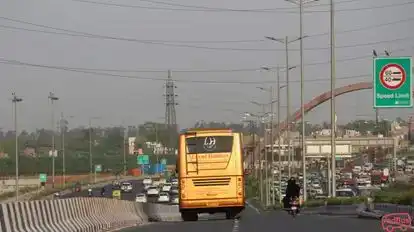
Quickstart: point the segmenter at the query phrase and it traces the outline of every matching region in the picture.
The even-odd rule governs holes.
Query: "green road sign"
[[[42,173],[40,174],[39,175],[39,179],[41,183],[43,183],[47,182],[47,174]]]
[[[167,164],[167,160],[165,159],[161,159],[161,164],[166,165]]]
[[[137,158],[137,164],[141,165],[148,164],[149,164],[149,156],[147,155],[138,155]]]
[[[95,172],[102,172],[102,165],[101,164],[97,164],[96,166],[95,164]]]
[[[409,108],[413,106],[412,81],[412,61],[411,57],[380,57],[374,58],[373,67],[373,78],[374,108]]]

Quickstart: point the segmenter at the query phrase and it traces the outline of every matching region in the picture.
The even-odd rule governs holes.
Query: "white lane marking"
[[[260,214],[260,210],[258,209],[247,201],[244,203],[246,203],[248,207],[252,208],[254,210],[259,214]]]
[[[234,221],[232,232],[238,232],[239,230],[239,221],[240,220],[236,219]]]

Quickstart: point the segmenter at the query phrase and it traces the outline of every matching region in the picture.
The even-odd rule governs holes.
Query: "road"
[[[137,193],[141,193],[143,190],[142,180],[131,180],[127,182],[130,182],[133,186],[133,191],[130,193],[122,193],[121,195],[121,199],[124,200],[134,201]],[[63,196],[61,198],[85,197],[88,197],[88,193],[87,188],[84,188],[83,191],[79,192],[70,193]],[[111,197],[112,195],[112,185],[110,184],[105,186],[104,185],[105,191],[105,196],[107,197]],[[93,195],[96,196],[100,196],[102,188],[94,188],[93,191]]]
[[[156,223],[138,227],[125,229],[120,232],[162,232],[166,231],[173,232],[209,232],[213,231],[228,232],[250,232],[259,230],[262,231],[298,231],[318,232],[322,231],[351,232],[381,231],[381,227],[379,221],[358,219],[357,218],[329,216],[309,215],[304,214],[294,218],[284,212],[277,212],[259,213],[248,207],[243,214],[241,219],[235,221],[231,220],[215,219],[202,220],[195,222],[174,222]]]

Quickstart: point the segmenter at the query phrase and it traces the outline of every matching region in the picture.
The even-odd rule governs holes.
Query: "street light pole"
[[[123,144],[123,167],[124,175],[125,177],[127,173],[126,158],[126,150],[127,152],[126,146],[127,142],[126,142],[127,140],[128,128],[124,126]]]
[[[292,161],[291,152],[291,135],[290,130],[291,124],[290,119],[291,121],[290,110],[290,96],[289,75],[289,71],[297,66],[290,67],[289,64],[289,48],[288,46],[289,44],[298,40],[302,40],[308,36],[299,36],[301,37],[295,39],[289,40],[289,37],[287,36],[286,35],[284,39],[281,39],[273,37],[265,36],[265,38],[274,41],[285,44],[285,56],[286,68],[285,66],[286,72],[286,76],[287,100],[286,98],[287,104],[287,116],[286,120],[287,130],[288,152],[288,174],[290,178],[291,176],[291,159]]]
[[[91,178],[89,178],[90,180],[88,181],[92,182],[93,174],[93,163],[92,146],[92,118],[89,118],[89,160],[90,172],[89,177]]]
[[[59,98],[55,96],[56,95],[52,92],[50,92],[48,98],[50,99],[51,103],[51,122],[52,144],[51,143],[52,151],[51,153],[52,157],[52,185],[53,189],[55,185],[55,135],[54,131],[55,127],[54,110],[54,101],[60,100],[59,99]]]
[[[271,114],[270,121],[271,119],[270,126],[270,138],[271,158],[271,185],[268,184],[269,188],[269,193],[271,190],[272,194],[270,194],[272,203],[272,205],[275,205],[274,186],[273,188],[274,178],[274,170],[273,172],[275,159],[274,154],[274,128],[273,130],[274,124],[274,108],[273,97],[274,93],[273,86],[271,86],[270,91],[271,89],[270,98],[271,110]],[[279,99],[276,100],[279,102]]]
[[[300,83],[301,89],[300,93],[301,111],[301,117],[302,121],[301,130],[301,147],[302,165],[304,182],[303,186],[304,198],[305,202],[307,198],[306,173],[306,143],[305,139],[306,139],[305,133],[306,127],[305,123],[304,92],[304,54],[303,39],[307,36],[304,36],[303,31],[303,21],[304,5],[313,2],[320,1],[318,0],[286,0],[293,3],[299,5],[299,20],[300,54]]]
[[[331,171],[332,179],[332,197],[336,197],[336,140],[336,128],[335,93],[336,70],[335,55],[335,25],[334,4],[334,0],[330,0],[330,39],[331,61],[331,157],[332,173]]]
[[[20,200],[19,199],[19,151],[18,140],[17,113],[17,103],[21,102],[24,100],[21,98],[16,96],[16,95],[13,91],[12,96],[12,100],[14,111],[14,120],[15,140],[15,191],[16,201]]]
[[[60,126],[61,130],[62,146],[62,168],[63,184],[64,189],[66,186],[66,170],[65,153],[65,132],[66,124],[64,120],[64,116],[62,111],[61,115]]]
[[[280,92],[281,88],[280,83],[280,70],[278,66],[277,69],[277,108],[278,132],[277,131],[278,139],[278,166],[279,174],[278,172],[279,182],[279,203],[281,203],[282,197],[281,185],[282,177],[281,150],[281,136],[280,131],[281,133],[280,122],[280,107],[281,109],[280,102]]]

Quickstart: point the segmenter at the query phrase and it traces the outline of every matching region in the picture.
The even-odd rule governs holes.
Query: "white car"
[[[176,196],[172,196],[170,200],[171,200],[171,204],[177,204],[178,206],[179,202],[179,198],[178,195],[174,195]]]
[[[172,186],[170,183],[165,183],[163,186],[161,191],[165,192],[169,192]]]
[[[136,197],[135,201],[138,202],[142,203],[146,203],[147,202],[147,198],[145,194],[141,193],[142,194],[137,194]]]
[[[178,179],[172,179],[171,182],[172,185],[178,185]]]
[[[165,192],[161,192],[158,197],[157,201],[161,203],[165,203],[170,202],[170,198],[169,194]]]
[[[155,196],[159,195],[159,191],[158,187],[152,186],[148,188],[147,191],[147,196]]]
[[[152,185],[153,182],[151,178],[146,178],[143,180],[143,184],[146,185]]]
[[[123,182],[125,183],[122,183],[121,187],[121,191],[126,192],[132,192],[133,188],[132,184],[128,182]]]
[[[316,189],[322,188],[321,187],[320,182],[319,181],[315,181],[311,183],[311,186]]]

